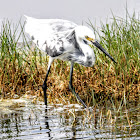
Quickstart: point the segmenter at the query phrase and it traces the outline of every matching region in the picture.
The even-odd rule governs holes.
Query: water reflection
[[[47,132],[49,139],[50,137],[50,139],[54,137],[51,137],[51,133],[50,135],[51,131],[51,129],[49,127],[49,123],[48,119],[49,121],[47,110],[48,112],[47,106],[45,109],[45,125],[47,130],[50,130]]]
[[[128,126],[127,117],[120,118],[119,114],[117,118],[113,117],[118,115],[108,114],[114,111],[105,113],[107,109],[101,108],[93,108],[90,112],[83,110],[80,106],[76,105],[72,106],[56,105],[51,105],[47,106],[47,108],[43,105],[35,105],[27,102],[23,105],[15,103],[14,105],[6,105],[6,103],[2,104],[2,101],[0,104],[0,139],[50,139],[99,139],[103,138],[106,139],[125,138],[129,139],[140,138],[139,124],[134,123],[135,122],[139,122],[139,117],[138,119],[139,114],[137,109],[139,109],[137,105],[134,109],[132,106],[129,112],[129,120],[134,121],[132,126]],[[126,114],[125,110],[122,115]],[[107,114],[107,116],[103,115]],[[3,104],[3,109],[2,107]]]

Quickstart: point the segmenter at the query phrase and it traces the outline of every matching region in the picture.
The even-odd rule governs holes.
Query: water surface
[[[28,140],[33,139],[37,140],[44,139],[65,139],[63,140],[70,139],[123,139],[121,138],[128,139],[140,139],[140,124],[137,123],[131,127],[127,123],[127,119],[125,119],[118,117],[116,121],[117,122],[114,126],[113,122],[116,118],[109,119],[110,113],[108,113],[108,116],[105,116],[103,112],[106,111],[102,108],[100,109],[90,108],[91,111],[89,112],[77,104],[73,105],[64,105],[60,104],[56,105],[50,105],[46,108],[41,102],[37,105],[33,104],[30,100],[26,99],[14,99],[12,100],[5,100],[0,102],[0,139],[5,140],[9,139]],[[139,122],[137,106],[134,111],[132,107],[128,112],[133,114],[133,120]],[[125,125],[126,120],[126,127]],[[123,122],[123,127],[122,125]]]

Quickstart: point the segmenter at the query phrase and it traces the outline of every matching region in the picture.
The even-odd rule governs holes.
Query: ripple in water
[[[0,102],[0,139],[15,139],[22,140],[26,139],[27,140],[33,139],[37,140],[50,139],[56,140],[55,139],[91,139],[120,139],[124,138],[129,139],[140,139],[138,127],[134,127],[129,135],[129,131],[121,130],[118,123],[118,127],[110,124],[114,121],[113,119],[112,122],[108,122],[107,118],[108,116],[101,115],[101,110],[97,109],[91,109],[91,111],[84,110],[82,107],[76,104],[72,105],[60,105],[62,104],[54,105],[50,105],[46,108],[43,104],[35,105],[26,100],[19,99],[17,100],[5,100]],[[130,129],[129,126],[126,126],[126,130]]]

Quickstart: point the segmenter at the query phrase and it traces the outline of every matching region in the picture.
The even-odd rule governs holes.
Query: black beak
[[[117,63],[109,53],[96,41],[95,42],[91,41],[92,43],[104,53],[106,54],[104,55],[107,55],[113,62]]]

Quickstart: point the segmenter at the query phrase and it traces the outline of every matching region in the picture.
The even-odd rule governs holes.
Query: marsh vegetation
[[[89,121],[99,115],[99,122],[102,127],[104,127],[103,123],[107,120],[113,126],[113,130],[117,128],[128,131],[131,133],[132,127],[136,127],[137,134],[140,134],[138,127],[140,125],[139,114],[140,109],[139,105],[140,70],[140,24],[140,20],[135,17],[135,13],[131,18],[128,13],[125,19],[113,17],[110,24],[102,24],[100,29],[95,28],[89,20],[89,24],[93,29],[102,46],[110,53],[117,62],[117,64],[113,63],[98,50],[92,46],[95,51],[96,59],[96,64],[91,68],[84,67],[77,64],[74,67],[73,82],[76,92],[78,92],[81,98],[88,106],[92,106],[93,110],[92,115],[88,117],[90,118]],[[0,28],[0,99],[6,99],[19,98],[24,95],[34,95],[33,103],[35,103],[39,100],[43,100],[43,95],[42,86],[46,73],[47,68],[48,56],[36,48],[32,42],[28,41],[24,31],[24,24],[20,23],[13,27],[13,24],[7,20],[3,22],[3,24]],[[77,103],[76,99],[69,89],[69,76],[70,66],[69,62],[64,62],[56,59],[51,68],[51,71],[48,78],[48,89],[47,91],[49,104],[57,104],[62,103],[63,105],[67,105],[71,103]],[[23,42],[19,44],[19,38],[22,36]],[[100,110],[98,113],[95,112],[96,108]],[[132,103],[133,107],[130,107]],[[137,112],[136,114],[132,112]]]

